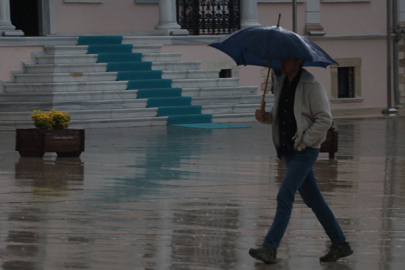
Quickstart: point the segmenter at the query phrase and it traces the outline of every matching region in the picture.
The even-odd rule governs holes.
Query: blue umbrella
[[[279,59],[291,59],[304,60],[304,66],[309,66],[326,67],[332,64],[338,65],[331,57],[316,44],[304,37],[286,29],[280,27],[278,22],[277,26],[260,26],[247,28],[236,31],[208,45],[229,55],[235,61],[237,65],[252,65],[270,67],[267,76],[265,88],[266,90],[269,79],[270,69],[280,70]],[[264,110],[265,98],[266,91],[264,91],[260,110]]]
[[[279,59],[294,59],[305,60],[304,66],[309,66],[326,67],[332,64],[338,65],[329,55],[316,44],[304,37],[279,26],[259,26],[242,29],[234,32],[214,42],[209,45],[229,55],[235,61],[237,65],[252,65],[269,67],[271,61],[271,69],[280,70]]]

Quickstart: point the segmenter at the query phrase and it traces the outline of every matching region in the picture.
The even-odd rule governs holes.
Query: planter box
[[[22,157],[42,157],[47,152],[56,152],[59,157],[78,157],[84,150],[84,146],[85,134],[84,130],[75,129],[57,130],[48,130],[26,129],[16,129],[16,149]]]
[[[336,131],[329,131],[328,130],[326,139],[321,145],[320,152],[327,152],[329,153],[329,157],[332,158],[335,156],[335,152],[339,151],[338,150],[338,132]]]

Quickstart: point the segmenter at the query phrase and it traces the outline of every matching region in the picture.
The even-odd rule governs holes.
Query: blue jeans
[[[319,153],[319,149],[307,147],[301,152],[295,151],[292,155],[282,157],[287,166],[287,171],[279,190],[277,197],[277,208],[273,223],[264,240],[264,244],[269,246],[277,250],[288,225],[296,192],[298,191],[306,205],[313,211],[333,244],[340,244],[345,243],[346,239],[334,215],[322,196],[319,188],[312,168],[317,159]]]

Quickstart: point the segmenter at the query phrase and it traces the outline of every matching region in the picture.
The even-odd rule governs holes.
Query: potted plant
[[[327,130],[327,135],[325,140],[321,145],[320,152],[328,152],[329,154],[329,158],[334,158],[335,154],[338,150],[338,133],[335,127],[334,126],[334,122],[332,122],[332,124],[328,131]]]
[[[70,123],[71,118],[69,113],[65,113],[51,109],[51,112],[44,113],[39,110],[34,110],[31,116],[36,129],[17,129],[16,134],[16,149],[22,157],[42,157],[47,152],[56,152],[59,157],[78,157],[84,150],[84,144],[85,134],[83,129],[67,129]]]

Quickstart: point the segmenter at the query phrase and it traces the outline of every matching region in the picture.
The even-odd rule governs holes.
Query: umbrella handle
[[[263,111],[264,111],[265,107],[265,102],[264,95],[261,101],[261,103],[260,110]]]
[[[264,111],[265,109],[265,97],[267,89],[267,87],[270,75],[272,63],[272,59],[271,58],[270,62],[267,75],[265,86],[262,98],[260,110]]]
[[[281,26],[280,25],[281,14],[280,12],[278,19],[277,27]]]

